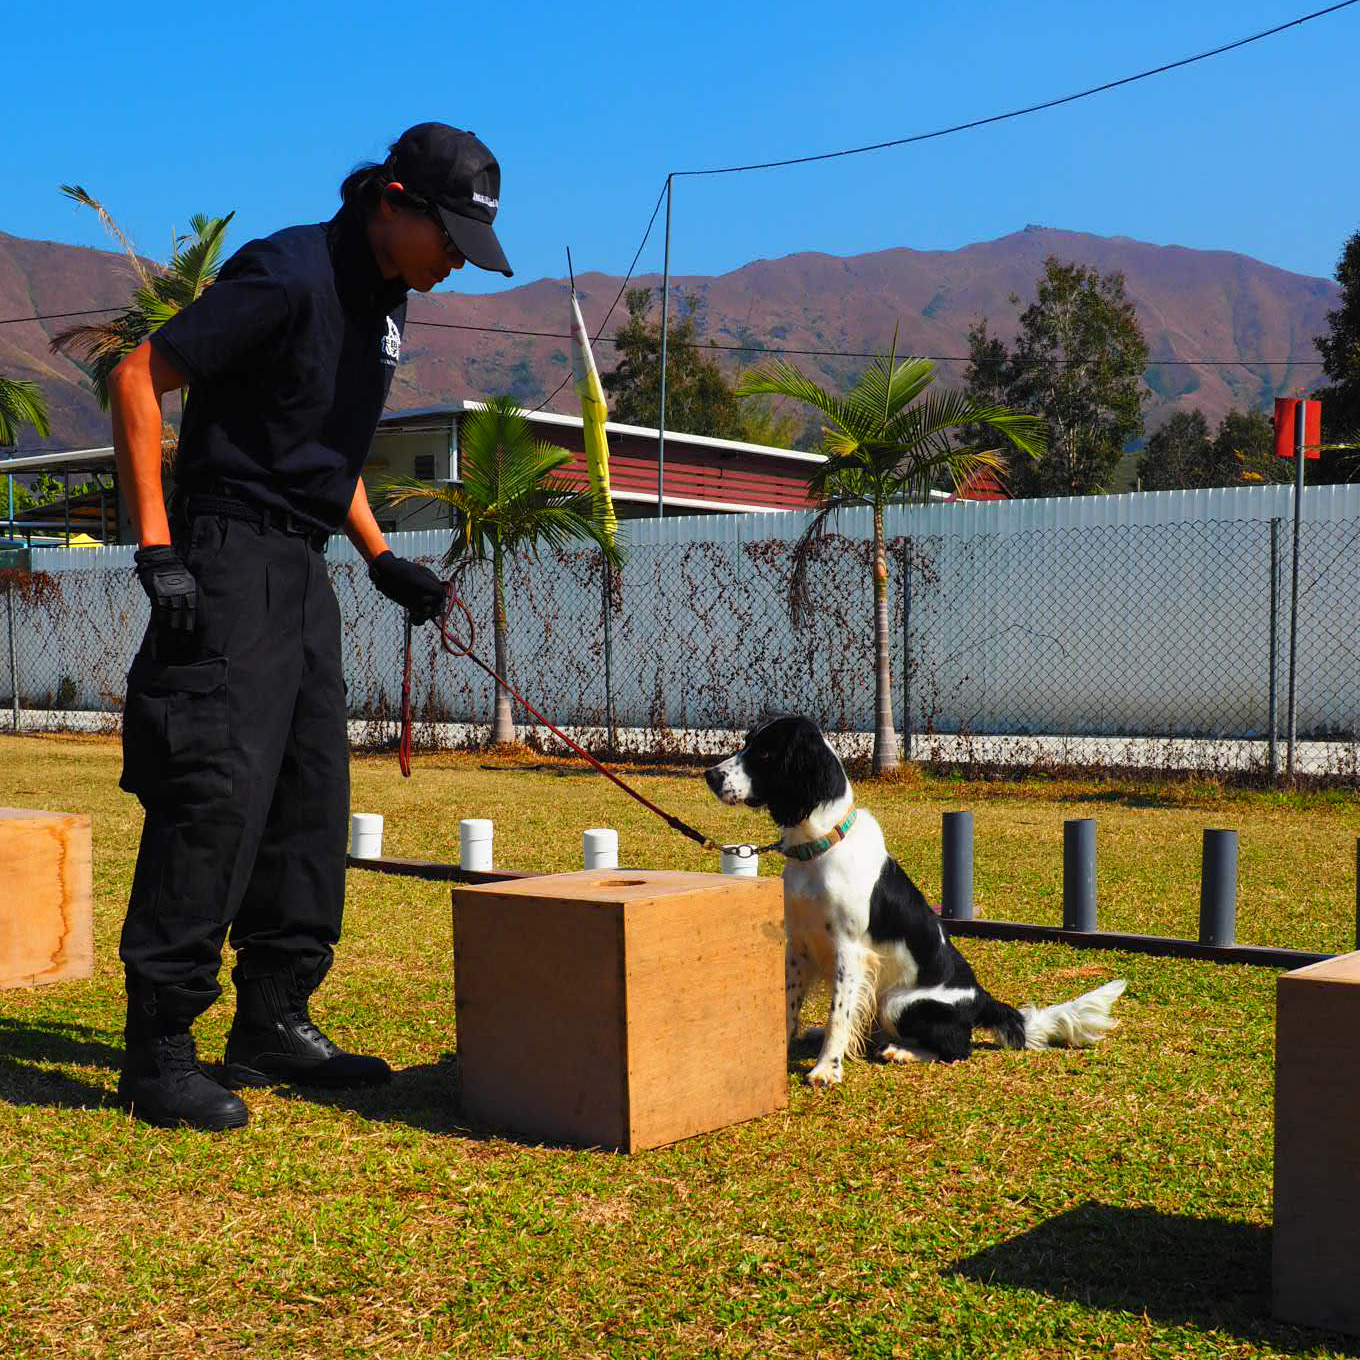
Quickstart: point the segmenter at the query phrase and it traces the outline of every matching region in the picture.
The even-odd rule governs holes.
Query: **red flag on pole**
[[[1301,399],[1291,398],[1276,398],[1274,404],[1275,453],[1277,457],[1293,460],[1295,456],[1295,410]],[[1321,433],[1321,402],[1317,400],[1304,400],[1305,412],[1305,458],[1310,459],[1320,459]]]

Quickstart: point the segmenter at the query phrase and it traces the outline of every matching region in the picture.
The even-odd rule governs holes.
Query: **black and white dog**
[[[1062,1006],[1017,1009],[993,998],[981,985],[914,883],[887,851],[880,825],[866,810],[856,808],[843,765],[813,721],[781,715],[752,730],[740,752],[705,772],[708,787],[726,804],[767,808],[783,834],[781,847],[785,857],[787,1038],[792,1043],[805,993],[818,976],[831,982],[831,1006],[820,1054],[808,1078],[815,1087],[841,1082],[843,1058],[861,1052],[871,1029],[880,1035],[879,1056],[888,1061],[955,1061],[970,1057],[974,1028],[990,1029],[1006,1047],[1035,1049],[1093,1044],[1118,1023],[1109,1012],[1126,984],[1117,979]]]

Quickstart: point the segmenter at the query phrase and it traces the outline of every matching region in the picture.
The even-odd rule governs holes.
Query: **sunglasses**
[[[412,195],[408,195],[415,207],[426,215],[436,224],[443,239],[444,247],[446,253],[456,258],[463,258],[463,253],[453,240],[436,206],[419,199]]]

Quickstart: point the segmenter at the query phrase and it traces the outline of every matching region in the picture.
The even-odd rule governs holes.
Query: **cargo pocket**
[[[139,653],[130,669],[122,733],[124,760],[119,787],[141,799],[143,805],[171,803],[183,808],[201,806],[231,796],[230,730],[227,682],[229,661],[224,655],[186,663],[165,663]]]

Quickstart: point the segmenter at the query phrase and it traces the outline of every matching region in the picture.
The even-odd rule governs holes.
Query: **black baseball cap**
[[[388,161],[394,179],[406,190],[427,200],[437,211],[451,239],[467,259],[480,268],[512,276],[513,271],[491,226],[499,206],[500,166],[491,152],[474,134],[435,121],[410,127],[393,146]]]

